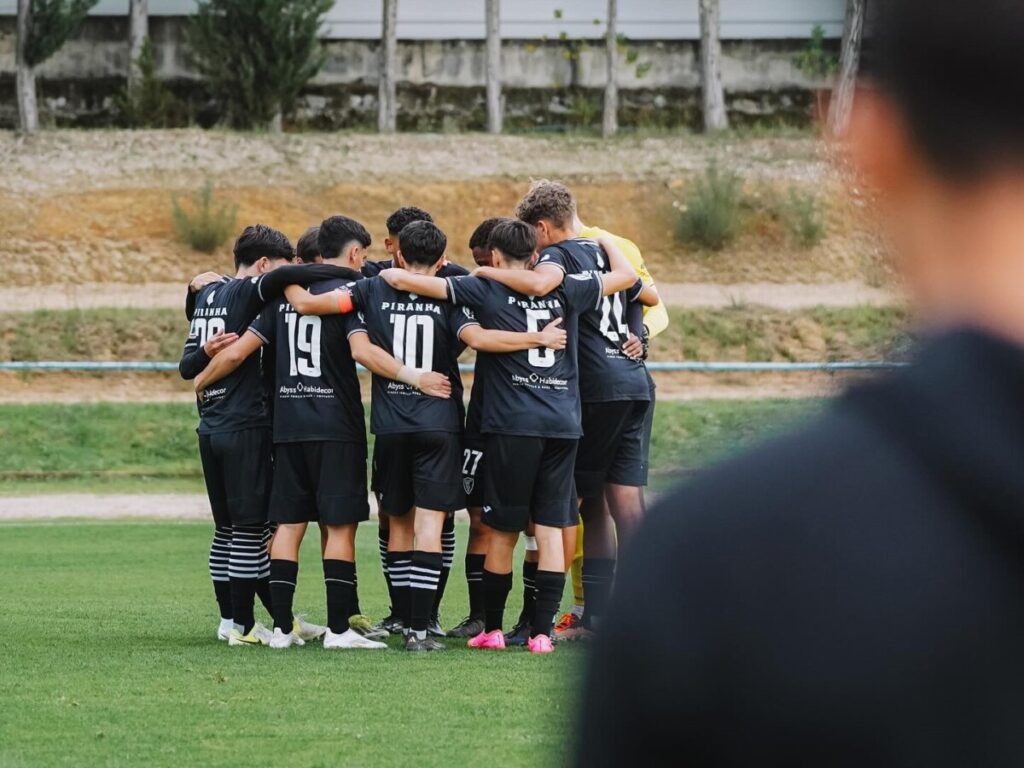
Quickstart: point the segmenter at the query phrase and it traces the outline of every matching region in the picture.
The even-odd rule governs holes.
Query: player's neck
[[[552,243],[558,243],[579,237],[581,229],[576,226],[576,222],[573,222],[572,224],[564,228],[551,230]]]
[[[433,277],[436,276],[436,265],[427,266],[425,265],[409,265],[407,262],[405,269],[411,274]]]
[[[259,272],[255,265],[251,265],[244,267],[239,267],[236,272],[235,277],[237,279],[246,279],[258,276]]]

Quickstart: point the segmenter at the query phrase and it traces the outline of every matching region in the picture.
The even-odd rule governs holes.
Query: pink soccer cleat
[[[530,638],[527,644],[528,652],[533,653],[542,654],[555,652],[555,648],[550,638],[546,635],[539,635]]]
[[[502,650],[506,649],[505,639],[501,630],[496,630],[489,632],[482,632],[469,640],[467,644],[469,648],[479,649]]]

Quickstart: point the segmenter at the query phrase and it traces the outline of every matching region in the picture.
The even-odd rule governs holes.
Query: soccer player
[[[298,314],[292,304],[281,301],[268,307],[240,339],[218,355],[196,381],[197,391],[209,390],[221,377],[251,358],[264,343],[277,345],[274,420],[274,478],[269,517],[279,525],[272,544],[270,571],[274,630],[270,645],[280,649],[304,643],[294,628],[291,609],[298,570],[298,551],[309,521],[318,521],[326,533],[323,562],[329,624],[324,636],[324,648],[379,649],[386,647],[350,629],[355,583],[354,539],[358,523],[369,516],[366,483],[366,438],[356,365],[358,361],[380,375],[401,379],[445,399],[451,390],[447,377],[409,370],[357,332],[358,316],[351,314],[324,318]],[[324,281],[311,286],[313,294],[328,293],[361,277],[359,272],[370,237],[363,226],[348,217],[334,216],[321,223],[317,244],[325,264],[346,267],[349,279]],[[348,293],[337,293],[338,301],[350,301]]]
[[[536,654],[554,651],[549,634],[566,578],[561,529],[577,524],[573,498],[573,467],[580,430],[579,384],[576,365],[578,317],[589,308],[600,306],[602,296],[625,290],[636,283],[636,274],[617,250],[611,245],[611,272],[574,274],[552,293],[541,297],[519,293],[498,282],[475,277],[442,279],[411,275],[401,270],[386,270],[382,274],[393,287],[471,307],[484,327],[514,331],[535,331],[550,319],[561,318],[567,332],[567,348],[561,351],[548,349],[487,355],[488,374],[484,379],[482,430],[488,437],[483,520],[492,529],[484,572],[485,631],[468,641],[471,648],[504,649],[505,643],[502,627],[505,604],[512,582],[512,556],[518,536],[533,522],[538,546],[537,597],[528,649]],[[518,220],[496,224],[490,235],[494,263],[499,271],[526,271],[535,257],[537,240],[534,228]]]
[[[257,358],[235,371],[198,403],[200,456],[216,529],[208,562],[221,617],[216,637],[235,645],[269,642],[270,632],[254,619],[254,596],[257,592],[266,607],[270,608],[269,565],[266,552],[271,450],[269,413]],[[185,311],[192,322],[179,367],[182,377],[189,380],[200,374],[216,353],[232,344],[268,301],[279,297],[288,283],[307,284],[334,275],[334,269],[287,266],[294,256],[290,242],[283,234],[262,224],[245,228],[234,244],[235,276],[229,278],[208,272],[192,281]],[[314,638],[323,629],[301,622],[303,635]]]
[[[632,301],[655,304],[659,301],[654,290],[644,286],[638,294],[614,293],[580,318],[580,360],[583,433],[576,462],[575,479],[581,502],[584,542],[583,583],[590,608],[583,619],[588,630],[598,623],[610,591],[615,567],[614,536],[625,543],[643,512],[642,487],[646,480],[644,464],[644,427],[650,404],[650,380],[643,361],[627,355],[622,348],[632,338],[627,323],[627,305]],[[515,274],[487,268],[478,269],[478,274],[500,281],[521,292],[538,295],[560,283],[565,274],[606,270],[605,254],[595,241],[581,237],[575,199],[565,185],[543,180],[535,183],[517,207],[517,217],[536,228],[541,252],[535,269]],[[613,540],[612,552],[586,545],[591,538],[601,543]],[[567,537],[567,560],[575,549],[575,539]]]
[[[399,616],[407,630],[405,648],[410,651],[440,651],[446,647],[427,635],[442,569],[442,526],[464,503],[462,484],[461,409],[453,399],[428,398],[406,385],[374,375],[370,429],[376,436],[373,458],[374,487],[380,495],[382,512],[389,517],[388,569],[393,582]],[[565,345],[565,332],[554,328],[547,337],[540,333],[507,333],[481,330],[470,311],[445,302],[398,291],[379,278],[359,281],[347,288],[366,325],[361,329],[375,344],[389,350],[408,367],[458,378],[457,359],[465,344],[495,352],[525,350],[540,347],[551,337],[554,349]],[[438,270],[447,244],[446,236],[432,223],[415,220],[399,233],[395,264],[411,273],[434,276]]]
[[[433,223],[433,217],[426,210],[413,206],[404,206],[395,210],[386,221],[388,235],[383,242],[389,258],[381,261],[365,261],[362,271],[365,277],[374,277],[382,270],[396,265],[395,257],[398,249],[399,235],[403,228],[409,224],[418,221]],[[446,518],[442,534],[443,548],[443,565],[430,624],[430,634],[440,637],[446,635],[440,624],[439,610],[454,557],[455,543],[454,514]],[[377,625],[376,630],[391,633],[401,633],[405,629],[394,608],[394,591],[387,561],[389,516],[381,515],[378,519],[378,540],[382,571],[385,577],[391,597],[391,607],[388,615]],[[443,258],[437,276],[444,277],[466,275],[468,270]],[[464,410],[461,377],[453,377],[453,397],[457,402],[461,414]]]
[[[485,618],[483,603],[483,572],[489,537],[489,528],[482,523],[483,466],[485,461],[485,439],[481,432],[481,415],[484,386],[482,380],[485,375],[486,357],[478,356],[475,366],[473,383],[466,418],[463,457],[463,483],[470,522],[470,527],[465,558],[465,572],[469,597],[469,615],[447,633],[450,638],[472,638],[484,631]],[[479,266],[491,266],[490,234],[499,222],[509,220],[502,218],[490,218],[479,224],[470,237],[469,246],[474,262]]]

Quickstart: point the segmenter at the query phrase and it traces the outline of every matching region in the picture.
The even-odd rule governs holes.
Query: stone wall
[[[510,129],[553,129],[597,125],[600,121],[605,63],[601,42],[508,40],[504,42],[503,59],[507,124]],[[429,130],[479,129],[484,126],[484,42],[451,40],[443,41],[399,41],[399,122],[402,129]],[[127,63],[127,20],[116,17],[89,18],[80,33],[38,71],[43,120],[60,125],[89,126],[117,124],[116,95],[121,91]],[[809,118],[815,91],[825,85],[804,75],[793,64],[795,55],[807,44],[804,40],[724,41],[723,76],[731,116],[736,123],[765,122],[803,123]],[[699,76],[695,41],[631,42],[638,55],[635,64],[620,63],[621,123],[627,126],[696,126],[699,121]],[[294,125],[322,128],[355,128],[375,125],[378,41],[330,40],[324,42],[328,58],[324,69],[305,90],[292,121]],[[159,75],[181,100],[186,118],[203,125],[215,124],[220,117],[187,59],[184,17],[151,18]],[[0,127],[14,126],[14,21],[0,18]]]

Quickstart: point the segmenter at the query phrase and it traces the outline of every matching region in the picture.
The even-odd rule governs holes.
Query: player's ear
[[[257,270],[257,274],[263,274],[269,271],[270,259],[265,256],[257,260],[256,264]]]
[[[385,250],[390,252],[395,242],[389,237],[385,237],[384,242]]]
[[[395,266],[404,269],[406,268],[406,263],[400,248],[395,251]]]

